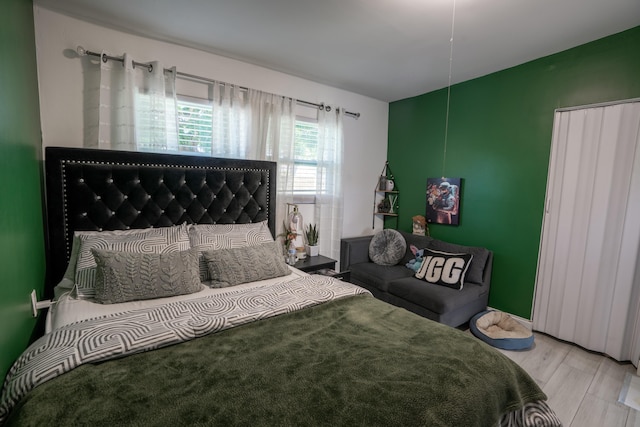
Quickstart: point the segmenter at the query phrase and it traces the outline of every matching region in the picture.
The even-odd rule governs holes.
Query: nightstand
[[[338,272],[335,271],[336,260],[320,255],[318,256],[310,257],[308,256],[304,259],[297,261],[294,267],[310,274],[317,274],[334,277],[340,280],[349,282],[350,278],[350,271]]]
[[[334,269],[337,261],[333,259],[321,255],[312,257],[308,256],[306,258],[299,260],[295,263],[294,267],[300,270],[308,273],[312,273],[322,269]]]

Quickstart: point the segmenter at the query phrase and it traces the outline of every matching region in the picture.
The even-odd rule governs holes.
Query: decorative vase
[[[306,247],[308,256],[312,257],[314,256],[318,256],[319,254],[319,246],[315,245],[313,246],[307,245]]]
[[[287,203],[288,207],[287,208],[289,212],[287,219],[287,226],[291,233],[295,236],[292,242],[299,256],[301,253],[304,259],[304,231],[303,218],[298,210],[298,206],[294,204]],[[291,212],[291,208],[293,209]]]
[[[387,189],[387,180],[386,176],[382,175],[379,178],[379,187],[378,187],[380,191],[386,191]]]

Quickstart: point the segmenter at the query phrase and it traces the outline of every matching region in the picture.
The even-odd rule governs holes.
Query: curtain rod
[[[108,55],[105,53],[101,53],[85,50],[82,46],[78,46],[76,50],[79,56],[84,56],[86,55],[100,58],[105,63],[109,60],[117,61],[124,63],[124,57],[116,57]],[[227,85],[227,83],[218,81],[211,79],[178,71],[176,70],[176,76],[184,77],[208,83]],[[326,105],[323,103],[317,103],[301,100],[296,100],[298,103],[314,107],[323,110],[331,111],[331,107]],[[147,68],[150,73],[153,69],[152,64],[132,61],[133,65]],[[344,114],[356,119],[360,117],[360,112],[351,112],[344,109]],[[172,72],[175,70],[165,68],[163,72]],[[245,91],[250,90],[246,87],[239,86],[240,89]]]

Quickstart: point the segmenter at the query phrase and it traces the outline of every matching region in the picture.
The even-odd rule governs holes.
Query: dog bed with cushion
[[[532,332],[506,313],[490,310],[479,313],[472,318],[469,325],[472,333],[477,337],[483,341],[494,347],[507,350],[524,350],[529,348],[533,345],[534,337]]]

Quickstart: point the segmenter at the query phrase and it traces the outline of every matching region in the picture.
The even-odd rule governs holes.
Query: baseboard
[[[507,314],[508,314],[524,326],[529,330],[532,330],[532,321],[528,320],[516,315],[505,312]],[[504,312],[504,311],[496,309],[489,307],[487,307],[488,310],[492,310]]]

